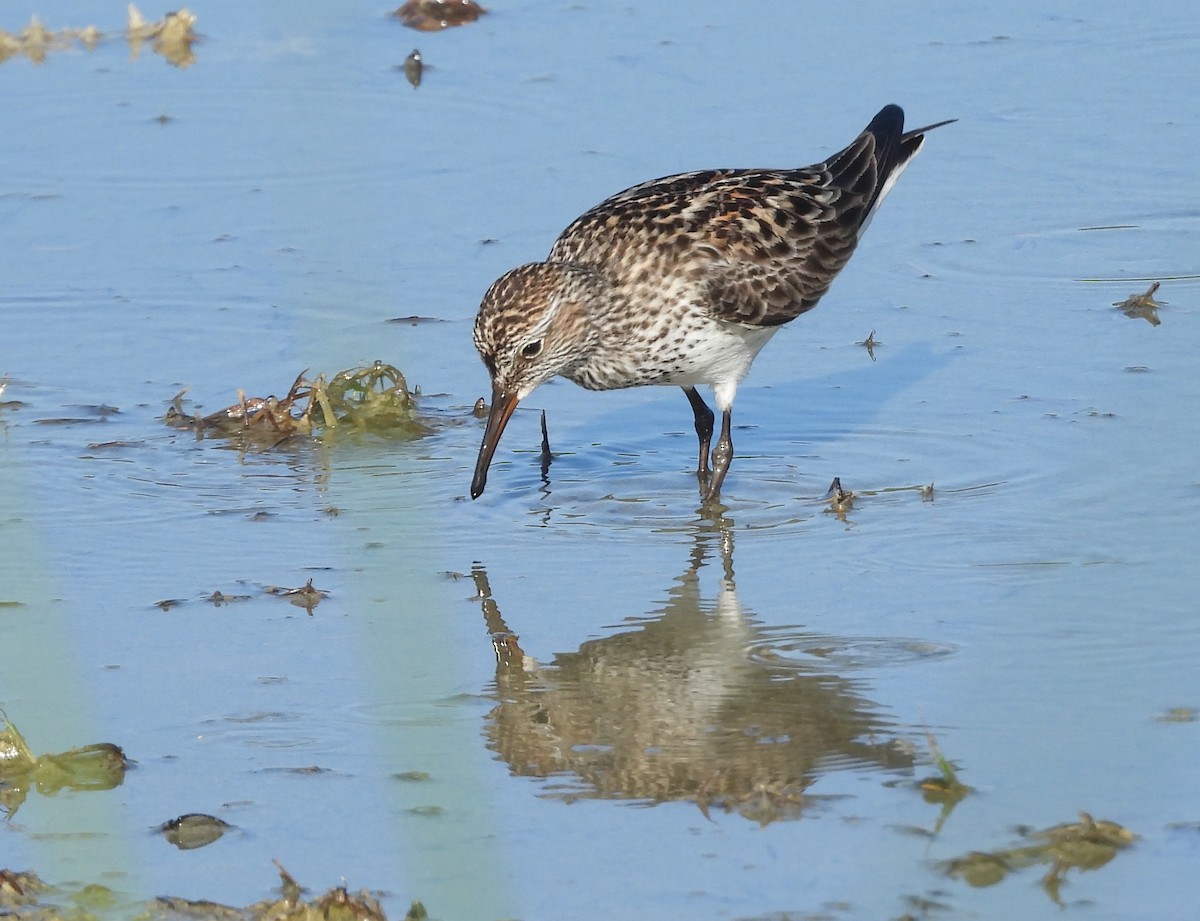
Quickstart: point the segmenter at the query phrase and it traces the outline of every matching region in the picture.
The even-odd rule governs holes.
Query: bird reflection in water
[[[778,819],[797,818],[814,799],[805,792],[821,773],[837,770],[908,770],[913,764],[912,745],[888,733],[891,728],[855,683],[834,673],[828,664],[749,655],[779,638],[741,610],[733,578],[733,534],[726,519],[712,516],[697,529],[688,567],[669,589],[666,605],[620,633],[587,641],[575,652],[557,654],[549,664],[538,664],[526,655],[493,596],[485,567],[477,562],[471,572],[496,655],[495,707],[487,716],[488,745],[515,775],[546,778],[545,796],[570,801],[581,798],[623,799],[649,802],[692,801],[707,815],[714,809],[736,812],[763,825]],[[715,601],[703,598],[700,576],[711,554],[719,556],[723,569]]]

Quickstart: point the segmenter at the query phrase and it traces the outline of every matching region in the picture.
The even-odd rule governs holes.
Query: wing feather
[[[896,106],[886,106],[854,141],[822,163],[798,169],[711,170],[686,173],[642,183],[609,198],[576,219],[555,242],[549,260],[588,265],[606,274],[634,299],[665,279],[690,282],[695,297],[713,317],[750,326],[772,326],[786,323],[814,307],[852,255],[862,231],[898,173],[921,147],[923,129],[903,134],[903,112]]]

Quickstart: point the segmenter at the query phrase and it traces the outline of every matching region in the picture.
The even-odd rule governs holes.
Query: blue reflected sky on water
[[[33,865],[52,880],[108,878],[139,898],[163,892],[242,904],[267,894],[275,856],[305,884],[385,887],[393,916],[418,896],[439,916],[556,918],[653,912],[662,917],[742,917],[850,902],[846,917],[898,916],[904,895],[930,895],[983,916],[1057,917],[1031,870],[986,891],[942,878],[931,861],[1011,843],[1014,824],[1054,825],[1085,809],[1130,826],[1144,841],[1063,890],[1114,915],[1186,916],[1188,837],[1167,823],[1194,820],[1195,725],[1156,722],[1166,707],[1196,706],[1190,570],[1196,549],[1195,277],[1163,282],[1163,326],[1126,319],[1109,306],[1158,279],[1196,274],[1196,120],[1185,88],[1194,85],[1198,27],[1182,5],[1141,18],[1120,2],[1061,17],[1030,5],[1001,9],[864,7],[857,14],[785,4],[613,7],[531,3],[436,36],[413,33],[370,11],[306,3],[198,7],[198,63],[183,72],[146,53],[131,62],[121,42],[2,64],[0,366],[21,409],[0,409],[1,600],[6,600],[0,703],[40,752],[110,738],[140,762],[116,793],[31,797],[0,837],[0,865]],[[464,414],[487,384],[469,343],[469,323],[485,285],[511,265],[541,257],[569,218],[617,189],[683,168],[807,163],[844,144],[883,103],[896,100],[916,124],[953,116],[902,181],[826,302],[771,343],[738,396],[738,452],[729,483],[737,598],[747,618],[844,637],[913,637],[953,652],[924,661],[870,662],[850,670],[899,726],[930,726],[980,794],[961,805],[933,843],[894,830],[933,824],[935,810],[883,772],[830,771],[813,792],[851,798],[768,828],[678,803],[652,808],[542,798],[540,781],[512,777],[482,742],[495,666],[471,583],[446,574],[485,565],[498,603],[529,654],[543,662],[661,609],[702,535],[688,475],[690,415],[677,392],[652,390],[594,396],[562,383],[541,389],[507,435],[484,500],[463,501],[479,430]],[[182,387],[208,410],[248,393],[282,392],[303,367],[332,371],[377,357],[402,366],[445,427],[415,446],[363,441],[247,459],[160,426],[164,403]],[[203,851],[175,853],[149,827],[191,810],[220,813],[240,831]],[[38,7],[46,25],[121,25],[116,5],[72,2]],[[311,578],[332,594],[311,617],[260,590]],[[819,499],[834,474],[869,495],[845,524],[823,512]],[[536,409],[547,408],[556,451],[549,492],[538,487]],[[432,67],[416,91],[394,69],[415,45]],[[700,570],[704,612],[714,612],[721,573],[711,562]],[[217,609],[201,599],[217,589],[253,599]],[[856,343],[874,328],[883,344],[873,365]],[[886,490],[933,482],[937,500]],[[382,321],[411,314],[447,321],[411,327]],[[429,771],[427,786],[394,780],[404,770]],[[152,605],[165,597],[188,601],[165,615]]]

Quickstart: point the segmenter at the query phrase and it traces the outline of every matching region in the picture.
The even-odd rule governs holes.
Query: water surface
[[[276,858],[306,886],[376,889],[395,918],[417,897],[442,919],[896,917],[941,904],[955,917],[1060,917],[1036,865],[981,889],[944,874],[945,860],[1020,844],[1016,826],[1044,829],[1091,812],[1141,836],[1101,868],[1065,871],[1059,897],[1074,914],[1189,918],[1195,898],[1197,722],[1162,717],[1200,706],[1193,579],[1200,491],[1196,470],[1197,122],[1191,100],[1200,31],[1181,3],[1147,18],[1120,2],[1065,17],[1028,4],[992,11],[871,5],[848,18],[794,6],[521,4],[444,34],[415,34],[376,10],[222,2],[195,9],[204,39],[186,70],[117,42],[1,64],[0,295],[0,603],[0,704],[38,752],[112,740],[138,763],[115,791],[30,795],[0,831],[0,867],[33,868],[51,882],[103,882],[134,903],[163,893],[243,905],[270,894]],[[806,164],[842,146],[888,101],[903,103],[913,124],[949,117],[881,210],[854,261],[819,308],[777,335],[740,391],[724,517],[697,514],[690,412],[677,390],[590,394],[562,382],[542,388],[512,420],[482,499],[465,499],[481,426],[468,412],[488,383],[470,344],[470,322],[486,284],[510,266],[539,257],[574,215],[626,185],[687,168]],[[285,389],[302,368],[331,372],[381,358],[419,384],[436,433],[415,442],[359,437],[248,454],[162,425],[166,404],[182,387],[205,410]],[[186,812],[211,812],[237,828],[207,848],[178,852],[151,829]],[[913,785],[934,772],[925,729],[976,792],[946,815]],[[121,28],[119,8],[75,1],[37,9],[46,25]],[[1111,306],[1161,279],[1159,327]],[[310,613],[264,591],[309,580],[330,595]],[[821,500],[833,476],[861,497],[842,518]],[[415,45],[432,68],[415,91],[396,68]],[[524,656],[496,665],[497,616]],[[544,480],[538,452],[541,408],[557,455]],[[875,361],[859,344],[875,330]]]

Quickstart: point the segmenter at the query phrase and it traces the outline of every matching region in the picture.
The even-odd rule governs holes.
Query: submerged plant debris
[[[127,10],[128,24],[123,34],[129,46],[132,59],[137,59],[145,43],[149,42],[153,51],[175,66],[185,68],[195,62],[195,56],[192,47],[197,37],[194,31],[196,16],[184,7],[166,14],[160,21],[147,22],[135,5],[130,3]],[[91,52],[108,37],[95,25],[78,28],[66,28],[55,31],[49,29],[34,15],[27,26],[16,34],[0,29],[0,62],[21,55],[38,64],[44,63],[49,53],[68,49],[78,46]]]
[[[1022,827],[1017,832],[1029,843],[1011,848],[986,852],[973,852],[947,862],[943,867],[949,875],[962,879],[972,886],[979,887],[994,885],[1013,872],[1038,864],[1048,864],[1049,868],[1042,880],[1042,887],[1054,903],[1063,907],[1060,891],[1066,873],[1073,868],[1082,871],[1094,870],[1106,864],[1119,852],[1133,843],[1137,836],[1116,822],[1094,819],[1085,812],[1080,812],[1078,822],[1059,825],[1040,831]]]
[[[473,22],[488,11],[473,0],[409,0],[394,11],[393,15],[401,20],[404,25],[419,31],[436,31]]]
[[[43,795],[53,795],[64,789],[79,791],[112,789],[123,782],[128,763],[121,748],[111,743],[95,743],[56,754],[44,754],[35,758],[20,731],[8,720],[7,715],[0,711],[0,809],[9,817],[13,816],[24,802],[30,790],[35,789]]]
[[[248,397],[239,389],[237,402],[216,412],[201,416],[185,411],[183,400],[186,389],[175,396],[165,416],[166,425],[194,429],[199,437],[222,437],[237,441],[241,446],[269,450],[294,437],[316,435],[320,430],[327,435],[337,428],[414,438],[427,434],[430,430],[417,411],[415,395],[409,391],[404,375],[393,366],[377,361],[372,365],[341,371],[328,380],[323,373],[310,382],[301,371],[284,397]]]
[[[1146,320],[1153,326],[1162,325],[1157,312],[1166,302],[1156,300],[1153,295],[1157,292],[1161,283],[1156,281],[1142,294],[1134,295],[1120,302],[1113,302],[1113,306],[1121,310],[1128,317],[1136,319],[1141,318]]]

